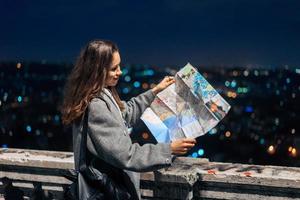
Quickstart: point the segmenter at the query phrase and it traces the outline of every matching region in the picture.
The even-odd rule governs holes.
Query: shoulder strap
[[[86,161],[86,155],[87,141],[88,123],[88,107],[87,107],[84,113],[83,125],[83,129],[81,135],[81,139],[79,155],[79,171],[83,172],[87,168]]]

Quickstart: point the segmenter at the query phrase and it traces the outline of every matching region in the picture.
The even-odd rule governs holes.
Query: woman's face
[[[119,52],[114,52],[113,55],[112,64],[108,70],[107,76],[105,82],[105,87],[110,86],[116,86],[118,82],[120,75],[121,77],[122,72],[120,68],[120,63],[121,61]]]

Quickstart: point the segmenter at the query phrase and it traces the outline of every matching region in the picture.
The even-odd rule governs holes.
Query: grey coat
[[[139,178],[139,172],[151,171],[165,167],[170,166],[172,161],[172,156],[169,144],[164,144],[160,143],[156,144],[146,144],[142,146],[136,143],[132,143],[131,139],[129,135],[127,126],[130,127],[134,125],[144,111],[150,104],[153,100],[154,96],[151,90],[150,90],[124,103],[125,105],[125,111],[122,112],[122,118],[117,107],[110,96],[103,92],[97,97],[92,100],[88,107],[89,108],[88,123],[88,139],[87,137],[88,159],[89,165],[99,170],[118,177],[123,176],[123,180],[134,199],[140,199]],[[82,122],[79,124],[73,124],[73,143],[75,163],[75,168],[78,169],[78,158],[82,127]],[[122,175],[117,172],[122,171]]]

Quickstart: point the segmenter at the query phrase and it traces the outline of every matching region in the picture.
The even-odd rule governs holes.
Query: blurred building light
[[[238,76],[238,71],[234,70],[232,73],[233,76]]]
[[[22,101],[22,96],[18,96],[17,99],[17,100],[20,104]]]
[[[291,79],[290,78],[286,78],[286,82],[288,85],[291,81]]]
[[[124,94],[128,94],[129,92],[129,88],[125,87],[125,89],[124,87],[122,91]]]
[[[230,84],[232,88],[236,87],[237,85],[237,83],[234,79],[233,82],[232,80]]]
[[[22,65],[21,63],[17,63],[16,68],[19,69],[23,66]]]
[[[265,76],[268,76],[269,75],[269,71],[267,70],[265,70],[264,73]]]
[[[270,154],[274,154],[275,152],[275,147],[272,145],[270,145],[267,150],[268,153]]]
[[[123,76],[124,75],[128,74],[128,72],[129,72],[127,68],[123,68],[122,71]]]
[[[59,115],[55,115],[54,117],[54,121],[58,122],[60,119]]]
[[[243,74],[246,78],[249,74],[249,71],[245,70],[243,73]]]
[[[148,70],[144,70],[143,74],[146,76],[153,76],[154,74],[154,70],[150,69],[146,69]]]
[[[147,83],[143,83],[142,86],[143,89],[148,89],[149,88],[149,84]]]
[[[226,131],[225,133],[225,137],[230,137],[231,136],[231,132],[230,131]]]
[[[9,134],[9,136],[13,136],[13,133],[10,129]]]
[[[300,74],[300,69],[296,68],[298,69],[295,69],[295,72],[298,74]]]
[[[297,156],[297,152],[296,148],[292,148],[291,152],[291,156],[296,157]]]
[[[230,82],[229,81],[225,81],[225,86],[228,87],[230,86]]]
[[[42,119],[43,123],[47,123],[47,120],[48,122],[46,115],[45,117],[44,115]]]
[[[217,130],[218,129],[214,128],[210,130],[209,133],[210,134],[212,135],[217,133]]]
[[[253,108],[252,106],[246,106],[245,108],[245,112],[250,113],[252,113],[254,109]]]
[[[150,136],[149,135],[147,132],[143,132],[145,133],[142,133],[142,138],[146,140],[149,139]]]
[[[296,96],[296,94],[294,93],[292,93],[292,98],[295,98]]]
[[[279,123],[279,118],[275,118],[275,123],[278,127]]]
[[[284,103],[281,99],[280,104],[281,107],[282,105],[283,107]]]
[[[259,136],[257,135],[255,135],[254,140],[256,140],[256,142],[259,138]]]
[[[3,101],[6,102],[8,97],[8,93],[6,91],[3,96]]]
[[[238,87],[237,92],[240,93],[247,93],[248,92],[248,88],[244,87]]]
[[[259,71],[257,70],[255,70],[254,73],[255,76],[259,76]]]
[[[294,128],[291,130],[291,134],[295,134],[296,130]]]
[[[228,97],[235,98],[237,97],[237,93],[229,91],[228,90],[227,95]]]
[[[137,88],[141,86],[139,85],[141,85],[139,81],[135,81],[133,84],[134,87]]]
[[[124,79],[126,82],[130,82],[131,81],[131,77],[128,75],[124,77]]]
[[[205,155],[204,154],[204,149],[199,149],[198,151],[198,155],[201,156]]]
[[[261,138],[259,142],[260,142],[261,145],[264,145],[265,143],[265,139],[263,138]]]
[[[34,134],[38,136],[41,135],[41,131],[37,129],[35,132],[36,133]]]
[[[197,158],[198,157],[198,153],[197,152],[193,152],[192,155],[193,158]]]
[[[31,126],[29,125],[26,126],[26,131],[30,133],[32,130]]]

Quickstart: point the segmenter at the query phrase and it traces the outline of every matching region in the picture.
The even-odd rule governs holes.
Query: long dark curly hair
[[[67,80],[64,91],[63,103],[61,107],[62,119],[63,124],[67,125],[71,123],[80,119],[87,107],[90,101],[98,95],[103,90],[108,70],[112,64],[113,54],[114,53],[119,51],[117,46],[113,42],[105,40],[95,40],[88,43],[85,48],[82,49],[80,54],[75,65],[70,74]],[[124,108],[124,106],[120,99],[115,87],[110,87],[111,92],[120,108],[122,111]]]

